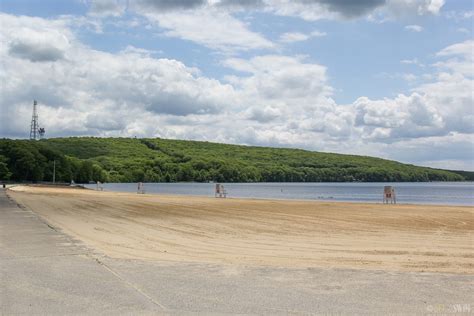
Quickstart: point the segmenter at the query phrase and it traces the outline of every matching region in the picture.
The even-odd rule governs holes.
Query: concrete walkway
[[[33,212],[20,208],[12,201],[8,199],[3,189],[0,193],[0,309],[2,315],[21,314],[68,314],[139,313],[147,311],[153,312],[163,310],[156,303],[103,265],[97,260],[98,256],[94,254],[79,242],[58,231],[43,221]]]
[[[293,269],[164,262],[151,262],[135,260],[122,260],[108,258],[85,247],[80,241],[72,239],[57,228],[50,226],[33,212],[22,208],[8,198],[4,191],[0,189],[0,311],[1,315],[60,314],[204,314],[324,314],[328,313],[349,314],[445,314],[474,312],[474,307],[472,298],[474,279],[473,275],[460,275],[329,269]]]

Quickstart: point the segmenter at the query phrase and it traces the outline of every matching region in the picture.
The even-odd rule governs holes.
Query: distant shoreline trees
[[[256,182],[409,182],[434,181],[461,181],[474,179],[474,172],[457,172],[414,166],[377,158],[369,157],[313,152],[295,149],[239,146],[204,142],[157,139],[106,138],[80,137],[78,138],[58,138],[39,141],[0,139],[0,180],[25,181],[52,181],[53,174],[53,162],[56,161],[56,182],[68,182],[87,183],[91,181],[110,182]]]

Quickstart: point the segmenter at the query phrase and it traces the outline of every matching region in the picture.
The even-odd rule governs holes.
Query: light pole
[[[56,162],[54,159],[53,164],[53,184],[55,184],[55,171],[56,167],[54,166],[56,166]]]

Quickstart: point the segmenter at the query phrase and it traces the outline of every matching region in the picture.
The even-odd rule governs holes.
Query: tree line
[[[65,155],[56,150],[50,148],[44,143],[32,141],[2,140],[0,143],[0,179],[6,180],[39,182],[40,181],[53,181],[53,173],[55,170],[55,180],[59,182],[69,182],[73,180],[80,183],[86,183],[90,181],[107,181],[108,177],[107,172],[102,169],[100,165],[89,160],[83,160],[73,157]]]
[[[68,182],[87,183],[91,181],[112,182],[245,182],[378,182],[461,181],[471,178],[473,173],[465,172],[461,174],[449,171],[408,165],[392,161],[369,157],[321,153],[292,149],[252,147],[201,142],[157,139],[105,138],[83,137],[79,138],[60,138],[39,141],[0,139],[0,180],[23,181],[52,181],[54,165],[56,170],[56,182]]]

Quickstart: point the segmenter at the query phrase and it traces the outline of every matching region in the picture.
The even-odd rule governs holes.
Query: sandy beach
[[[9,190],[8,195],[21,205],[38,214],[49,223],[112,258],[211,263],[289,267],[307,267],[373,269],[393,271],[417,271],[474,274],[473,249],[474,207],[332,203],[301,201],[235,199],[222,199],[188,196],[156,195],[143,195],[64,188],[19,186]]]

